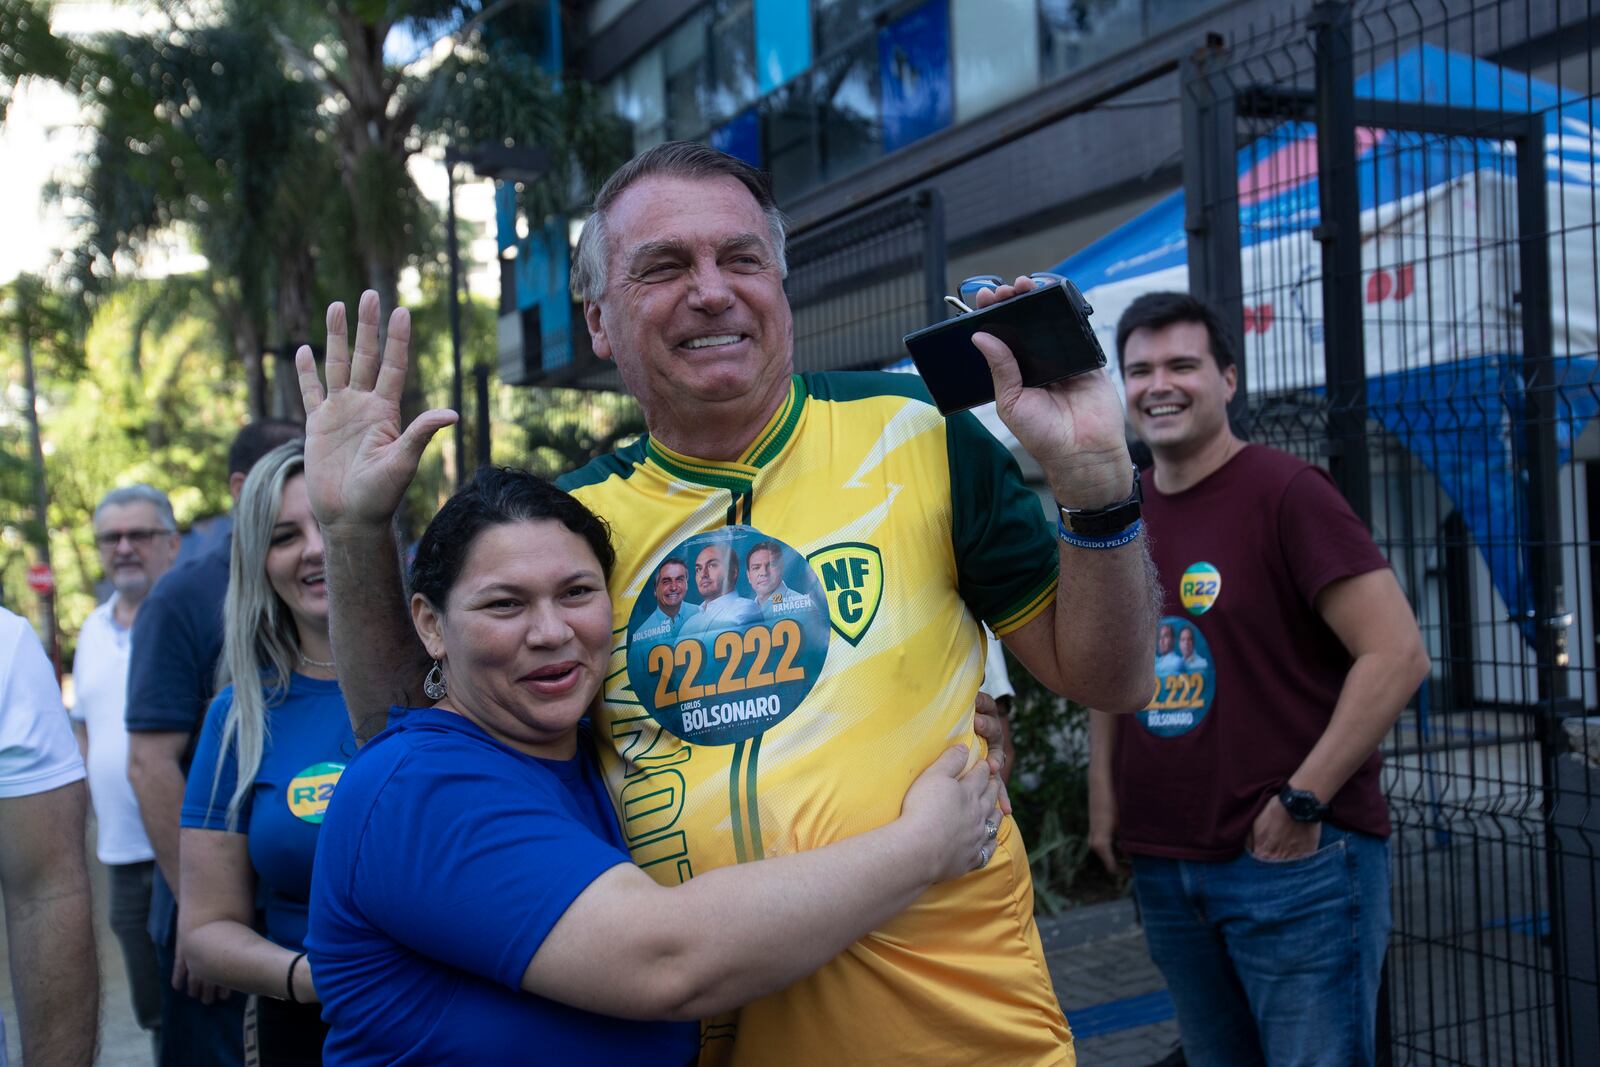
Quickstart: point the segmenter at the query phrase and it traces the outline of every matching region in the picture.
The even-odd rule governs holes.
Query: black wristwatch
[[[1133,469],[1132,489],[1129,496],[1123,500],[1103,508],[1093,509],[1070,508],[1057,502],[1062,524],[1066,531],[1077,536],[1093,538],[1109,537],[1128,529],[1141,516],[1142,492],[1139,470],[1136,465]]]
[[[1286,784],[1277,797],[1287,810],[1291,818],[1298,822],[1307,823],[1323,821],[1329,813],[1329,806],[1320,802],[1314,793],[1306,790],[1298,790]]]

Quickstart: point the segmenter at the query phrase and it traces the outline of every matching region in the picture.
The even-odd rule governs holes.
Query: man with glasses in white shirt
[[[137,1023],[158,1039],[161,1001],[160,976],[153,942],[147,930],[155,855],[141,820],[138,802],[128,777],[128,736],[124,718],[132,626],[145,596],[176,559],[180,544],[171,503],[161,491],[141,484],[111,490],[98,504],[92,523],[103,569],[115,592],[89,615],[79,635],[73,668],[74,690],[72,722],[87,763],[91,798],[97,821],[97,855],[108,871],[110,882],[110,925],[121,946]]]

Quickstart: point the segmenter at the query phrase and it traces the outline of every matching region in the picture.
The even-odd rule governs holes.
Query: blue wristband
[[[1142,518],[1138,518],[1129,526],[1122,531],[1103,537],[1089,537],[1069,531],[1063,521],[1058,520],[1058,535],[1063,542],[1074,547],[1093,550],[1107,550],[1122,547],[1137,539],[1142,529]]]

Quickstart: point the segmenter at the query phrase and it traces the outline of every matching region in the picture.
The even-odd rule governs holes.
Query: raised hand
[[[378,346],[379,294],[369,289],[360,298],[354,352],[349,349],[345,305],[333,302],[327,312],[326,391],[319,380],[310,348],[303,345],[295,355],[295,366],[307,416],[305,448],[307,488],[314,514],[323,528],[385,526],[390,522],[417,470],[422,453],[435,432],[457,421],[456,413],[446,409],[427,410],[401,431],[401,398],[407,369],[410,334],[409,312],[401,306],[392,311],[381,359]]]
[[[1038,388],[1022,386],[1020,371],[1009,347],[991,334],[979,332],[972,339],[988,363],[994,382],[997,414],[1031,456],[1040,463],[1060,503],[1074,508],[1099,508],[1124,499],[1131,490],[1131,464],[1125,442],[1123,410],[1114,386],[1105,371],[1081,374]],[[1033,279],[1022,275],[1013,284],[979,290],[975,303],[979,309],[1037,287]]]

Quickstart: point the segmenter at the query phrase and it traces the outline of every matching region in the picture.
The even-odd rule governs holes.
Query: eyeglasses
[[[1010,284],[1010,280],[991,274],[970,277],[962,281],[959,290],[961,300],[970,306],[976,306],[977,292],[983,288],[997,289],[1004,284]],[[1028,276],[1040,287],[1061,283],[1064,279],[1061,275],[1048,272],[1035,272]]]
[[[162,529],[140,528],[117,531],[106,531],[95,535],[95,543],[102,549],[115,548],[124,538],[136,548],[148,545],[157,537],[170,535],[173,531]]]

